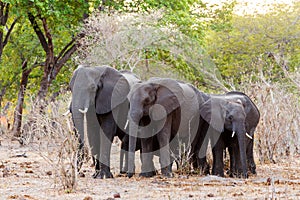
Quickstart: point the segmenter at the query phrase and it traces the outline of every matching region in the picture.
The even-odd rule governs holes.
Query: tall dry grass
[[[31,101],[29,108],[24,116],[21,143],[28,145],[38,151],[40,156],[42,156],[49,164],[52,168],[55,185],[60,187],[69,192],[75,190],[77,185],[77,157],[78,141],[73,129],[73,124],[69,115],[65,117],[63,114],[68,108],[67,100],[63,99],[42,106],[44,110],[40,110],[41,106]]]
[[[259,159],[260,163],[274,163],[279,162],[284,159],[289,159],[295,155],[300,154],[300,104],[299,93],[300,83],[299,86],[297,80],[300,80],[300,76],[296,74],[295,75],[288,77],[293,80],[285,80],[285,82],[278,83],[272,83],[268,82],[263,78],[259,81],[245,86],[244,90],[256,104],[261,114],[260,121],[255,133],[255,152]]]

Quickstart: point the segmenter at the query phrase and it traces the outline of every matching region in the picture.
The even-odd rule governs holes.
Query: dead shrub
[[[77,181],[77,158],[78,140],[73,130],[73,125],[70,116],[62,116],[68,107],[65,99],[60,100],[44,105],[37,104],[32,101],[30,105],[30,108],[24,116],[24,124],[22,128],[22,136],[21,140],[24,145],[28,145],[38,151],[40,155],[50,164],[53,169],[54,179],[55,185],[59,184],[65,190],[69,192],[76,189]]]
[[[300,153],[300,117],[299,94],[296,94],[295,90],[291,89],[291,85],[286,86],[281,83],[269,83],[263,80],[247,86],[246,87],[245,91],[256,104],[260,111],[260,121],[255,133],[255,151],[259,158],[260,163],[275,163],[283,159]]]

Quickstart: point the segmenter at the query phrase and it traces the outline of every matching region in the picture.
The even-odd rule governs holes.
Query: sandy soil
[[[112,199],[116,198],[125,199],[202,199],[206,198],[211,199],[267,199],[271,198],[278,199],[300,199],[300,157],[296,157],[286,162],[278,164],[271,164],[257,165],[258,176],[252,176],[246,180],[234,178],[223,178],[212,176],[202,176],[196,175],[188,176],[175,174],[175,178],[168,179],[157,176],[153,178],[144,178],[134,177],[130,179],[126,177],[118,176],[119,166],[119,159],[118,144],[113,144],[112,155],[112,168],[115,178],[103,180],[92,178],[93,168],[89,166],[92,163],[88,163],[83,166],[85,173],[85,177],[79,177],[76,191],[70,192],[68,190],[62,189],[60,179],[54,175],[54,166],[41,156],[41,152],[30,145],[26,146],[20,146],[18,142],[6,139],[1,141],[0,152],[0,199],[16,199],[23,200],[52,199],[80,199],[84,200],[105,199]]]

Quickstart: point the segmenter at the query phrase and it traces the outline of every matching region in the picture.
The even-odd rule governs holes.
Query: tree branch
[[[73,38],[61,51],[55,60],[55,62],[56,62],[61,59],[61,58],[65,53],[70,46],[73,45],[76,40],[76,38]]]
[[[42,22],[46,37],[48,40],[48,48],[49,52],[47,52],[53,54],[53,47],[52,36],[48,27],[48,25],[45,18],[41,18]]]
[[[51,77],[54,79],[57,74],[61,69],[63,66],[77,49],[80,44],[75,42],[77,41],[77,40],[84,37],[85,35],[84,33],[80,33],[76,36],[78,37],[73,38],[62,50],[59,54],[55,61],[55,69]]]
[[[48,47],[47,42],[43,33],[39,27],[37,23],[35,18],[31,12],[26,13],[28,14],[29,21],[30,21],[33,28],[38,37],[43,48],[45,52],[48,52],[49,51]]]
[[[51,76],[52,80],[54,79],[59,72],[63,66],[68,60],[71,56],[77,49],[78,46],[75,44],[71,46],[63,55],[60,60],[58,60],[55,66],[55,70],[53,70]]]
[[[17,22],[19,18],[19,17],[15,19],[8,30],[8,31],[3,42],[3,48],[4,48],[6,44],[7,44],[12,31]]]

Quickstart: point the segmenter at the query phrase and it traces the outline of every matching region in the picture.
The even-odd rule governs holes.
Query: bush
[[[300,115],[299,94],[299,90],[291,89],[300,86],[295,80],[300,80],[299,74],[293,77],[289,76],[290,80],[290,83],[285,85],[282,83],[268,83],[262,76],[261,80],[253,84],[249,84],[244,88],[245,93],[249,95],[251,99],[253,99],[260,111],[261,116],[260,121],[255,133],[255,151],[259,158],[260,163],[267,163],[271,162],[274,163],[278,162],[283,158],[289,158],[292,156],[300,153]]]
[[[73,131],[73,124],[69,116],[62,116],[68,107],[65,99],[62,99],[43,106],[43,110],[41,112],[41,105],[37,105],[31,102],[29,110],[27,110],[28,114],[24,115],[24,125],[22,128],[22,134],[21,143],[25,145],[30,144],[30,146],[39,152],[40,156],[46,160],[53,169],[54,179],[55,184],[58,184],[67,192],[75,190],[77,185],[77,157],[78,141],[76,136]]]

